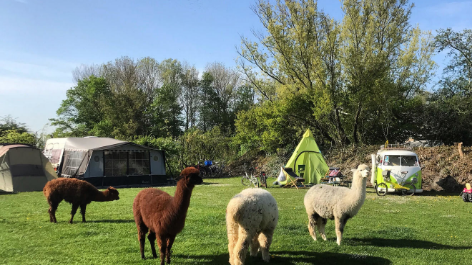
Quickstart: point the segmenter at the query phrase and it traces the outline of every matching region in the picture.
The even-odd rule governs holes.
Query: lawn
[[[369,188],[365,203],[357,215],[347,223],[341,247],[337,245],[333,221],[328,221],[326,229],[328,241],[313,241],[307,230],[307,218],[303,204],[303,197],[307,190],[287,189],[275,187],[268,187],[279,204],[279,223],[276,229],[270,252],[272,257],[270,264],[468,264],[472,255],[471,203],[463,203],[459,196],[437,193],[408,197],[393,195],[379,197]],[[142,261],[139,254],[139,245],[132,212],[133,199],[141,188],[124,188],[120,190],[120,200],[111,202],[92,202],[87,209],[87,223],[81,223],[80,212],[76,215],[74,224],[68,224],[71,206],[64,202],[60,204],[57,214],[58,224],[49,223],[48,206],[42,192],[32,192],[0,195],[0,264],[157,264],[159,260],[149,259]],[[239,178],[223,179],[205,179],[204,184],[196,187],[193,193],[184,230],[174,240],[172,264],[228,264],[227,240],[225,222],[225,210],[230,198],[243,189]],[[260,255],[256,258],[248,257],[245,264],[264,264]],[[145,257],[151,257],[149,244],[146,240]],[[162,187],[171,194],[175,193],[175,187]]]

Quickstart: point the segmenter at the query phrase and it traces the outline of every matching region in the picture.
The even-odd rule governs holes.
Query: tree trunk
[[[358,108],[356,113],[354,125],[353,131],[353,135],[354,143],[357,145],[359,142],[358,136],[357,135],[359,119],[362,108],[362,105],[360,101],[358,104]]]

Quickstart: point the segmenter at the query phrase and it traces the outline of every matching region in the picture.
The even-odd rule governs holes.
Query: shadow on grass
[[[363,239],[352,239],[348,240],[353,243],[346,243],[353,246],[362,245],[370,245],[378,247],[384,247],[403,248],[426,249],[472,249],[472,246],[453,246],[445,245],[427,241],[406,239],[393,239],[371,238],[367,238]]]
[[[300,263],[309,264],[367,264],[386,265],[393,263],[389,260],[384,258],[365,255],[323,252],[321,253],[317,252],[299,251],[279,251],[275,252],[271,252],[270,264],[298,264]],[[228,264],[229,255],[225,253],[226,254],[214,255],[173,255],[183,259],[193,259],[195,264],[208,264],[215,265]],[[250,257],[248,252],[245,262],[246,265],[257,264],[268,264],[263,261],[260,252],[257,257]]]
[[[436,191],[423,191],[423,193],[413,195],[416,196],[424,196],[429,197],[427,196],[438,197],[456,196],[459,198],[460,198],[459,194],[461,193],[459,192],[454,192]]]
[[[86,223],[134,223],[136,222],[132,219],[127,219],[129,220],[96,220],[88,221],[88,219]]]
[[[12,192],[10,192],[0,191],[0,195],[13,195],[18,193]]]

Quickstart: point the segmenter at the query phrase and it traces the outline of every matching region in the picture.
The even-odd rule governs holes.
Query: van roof
[[[387,155],[408,155],[417,156],[417,154],[411,151],[405,150],[380,150],[376,153],[378,154]]]

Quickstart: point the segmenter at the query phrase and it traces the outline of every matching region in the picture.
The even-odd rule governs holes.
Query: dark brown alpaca
[[[153,257],[157,258],[155,244],[156,238],[160,251],[161,265],[163,265],[167,255],[167,263],[170,264],[170,253],[176,235],[184,229],[185,220],[193,188],[198,184],[202,184],[202,179],[199,175],[199,170],[192,167],[187,167],[180,173],[180,179],[177,183],[177,188],[174,197],[161,190],[152,188],[145,189],[139,192],[134,201],[133,208],[134,216],[138,232],[138,238],[140,245],[140,251],[142,259],[145,259],[144,252],[145,236],[149,230],[148,238],[150,242]]]
[[[80,180],[73,178],[59,178],[48,182],[43,189],[43,192],[50,206],[48,211],[50,216],[50,222],[57,223],[55,213],[60,202],[63,200],[72,204],[71,217],[69,223],[73,224],[73,218],[79,206],[81,208],[82,222],[86,222],[85,217],[86,207],[90,202],[95,201],[103,202],[104,201],[111,201],[119,199],[119,193],[115,188],[111,187],[102,192],[100,191],[87,181]]]

